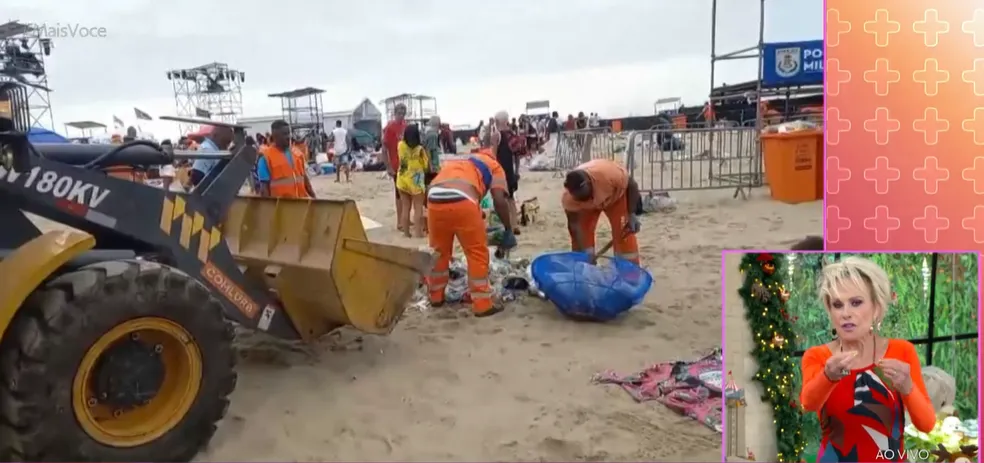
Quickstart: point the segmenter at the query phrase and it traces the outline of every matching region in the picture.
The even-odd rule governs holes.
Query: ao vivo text
[[[931,462],[933,457],[927,449],[913,449],[911,450],[906,449],[898,451],[890,450],[879,450],[876,455],[877,459],[885,461],[897,461],[920,462]]]

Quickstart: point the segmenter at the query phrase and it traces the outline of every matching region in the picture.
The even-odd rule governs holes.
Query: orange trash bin
[[[761,137],[766,180],[770,187],[772,199],[792,204],[814,201],[823,199],[823,155],[822,150],[823,133],[819,130],[806,130],[794,132],[762,134]]]

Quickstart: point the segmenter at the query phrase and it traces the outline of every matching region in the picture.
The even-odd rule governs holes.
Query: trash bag
[[[648,271],[629,261],[618,258],[599,258],[597,265],[589,263],[590,255],[580,252],[561,252],[541,255],[534,259],[531,265],[531,272],[536,288],[544,294],[558,309],[563,315],[577,320],[610,321],[641,302],[651,287],[653,280]]]

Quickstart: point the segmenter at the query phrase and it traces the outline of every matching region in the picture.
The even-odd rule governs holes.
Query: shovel
[[[589,261],[592,265],[596,264],[598,257],[604,254],[610,250],[613,246],[615,240],[609,240],[601,249],[594,253],[589,256]]]

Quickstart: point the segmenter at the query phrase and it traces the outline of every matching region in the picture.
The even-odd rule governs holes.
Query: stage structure
[[[281,99],[283,118],[290,126],[292,136],[297,137],[309,138],[309,136],[318,137],[325,132],[324,121],[324,113],[322,105],[322,97],[324,90],[309,87],[300,89],[267,95],[272,98],[277,98]]]
[[[785,112],[781,119],[791,117],[789,99],[794,98],[819,97],[820,104],[806,107],[806,116],[816,117],[811,112],[822,106],[824,45],[822,40],[774,43],[766,43],[764,39],[766,0],[759,0],[758,43],[750,47],[719,55],[716,48],[717,16],[718,0],[712,0],[712,10],[710,96],[709,101],[712,105],[743,100],[746,104],[753,105],[756,114],[755,127],[761,129],[767,113],[780,114],[770,107],[785,98]],[[715,67],[718,61],[750,59],[756,60],[757,77],[755,81],[736,85],[717,87]]]
[[[680,97],[672,97],[668,98],[663,98],[657,99],[654,103],[654,115],[674,115],[679,113],[681,108],[684,106]]]
[[[550,104],[549,100],[541,100],[539,101],[531,101],[526,103],[525,110],[525,114],[528,116],[550,116]]]
[[[407,109],[406,120],[410,122],[417,123],[424,125],[432,116],[437,115],[437,109],[436,98],[424,95],[410,94],[401,94],[383,100],[384,110],[388,121],[394,119],[394,111],[396,106],[401,103],[405,105]]]
[[[54,124],[50,101],[50,92],[46,70],[45,61],[54,47],[54,42],[43,35],[37,27],[14,21],[0,25],[0,82],[17,82],[27,87],[31,127],[54,130]]]
[[[92,138],[94,130],[101,129],[102,133],[106,133],[107,126],[101,123],[93,121],[79,121],[73,122],[65,123],[65,135],[72,140],[77,140],[83,143],[87,143]],[[77,130],[80,136],[74,137],[69,129]]]
[[[758,43],[742,49],[718,55],[716,43],[717,34],[718,0],[712,0],[711,37],[711,60],[709,101],[712,106],[715,102],[714,91],[716,87],[716,65],[719,61],[732,60],[752,59],[757,60],[758,75],[756,80],[757,84],[753,95],[749,95],[749,99],[754,101],[757,108],[760,104],[762,96],[763,58],[765,15],[765,0],[759,0]],[[755,128],[760,131],[762,127],[762,118],[757,110]],[[723,99],[727,97],[719,97]]]
[[[214,62],[193,68],[171,70],[167,72],[167,78],[172,81],[177,113],[178,117],[193,118],[205,118],[234,124],[243,113],[241,88],[245,80],[245,74],[222,63]],[[178,126],[182,135],[190,133],[198,129],[198,125],[183,123]]]

